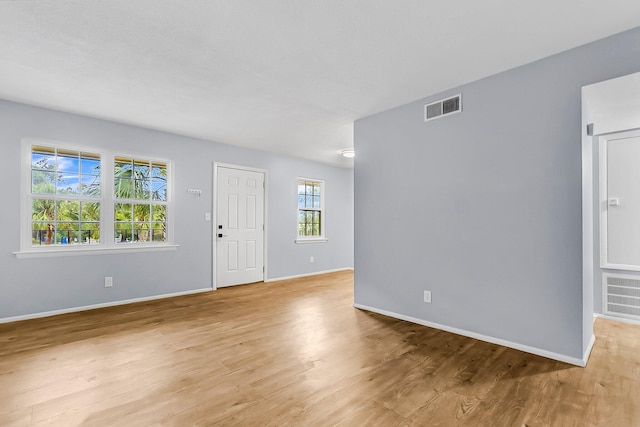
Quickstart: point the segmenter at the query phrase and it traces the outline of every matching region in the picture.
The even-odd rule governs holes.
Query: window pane
[[[149,241],[150,233],[149,234],[148,224],[143,224],[137,223],[135,224],[134,225],[134,232],[135,240],[139,242],[145,242]]]
[[[64,195],[77,195],[79,192],[79,175],[75,175],[68,173],[64,174],[59,172],[57,176],[57,194]]]
[[[99,157],[95,158],[89,154],[83,153],[81,160],[81,171],[83,175],[101,175],[100,162]]]
[[[313,235],[315,236],[319,236],[320,234],[320,225],[318,224],[313,224]]]
[[[115,177],[114,197],[117,199],[131,199],[133,194],[132,189],[133,185],[131,180],[127,178],[121,178]]]
[[[78,201],[57,201],[57,221],[78,221],[80,217],[79,214],[79,205],[80,205]]]
[[[32,169],[47,170],[54,170],[55,164],[55,149],[47,147],[32,146]]]
[[[166,163],[160,162],[153,162],[152,165],[152,177],[158,179],[162,180],[166,182],[167,172],[167,167]]]
[[[318,210],[321,206],[320,205],[320,196],[318,195],[314,195],[313,198],[313,208],[318,208]]]
[[[96,160],[91,154],[83,153],[81,160],[81,170],[80,187],[79,192],[83,195],[94,197],[101,197],[101,173],[99,156]],[[92,156],[90,157],[83,157],[85,156]]]
[[[305,207],[309,208],[313,207],[313,197],[312,195],[308,195],[306,196],[305,197]]]
[[[101,181],[100,176],[94,175],[82,175],[80,180],[78,193],[82,195],[92,197],[101,197]]]
[[[150,174],[150,167],[148,162],[140,161],[136,160],[134,163],[134,178],[137,179],[149,179],[151,175]]]
[[[131,223],[115,223],[115,243],[122,243],[129,242],[133,240],[133,228]]]
[[[167,200],[167,167],[166,163],[156,162],[152,162],[152,183],[151,187],[152,195],[152,199],[157,200]]]
[[[98,222],[82,222],[81,225],[81,234],[78,240],[82,243],[98,243],[100,236],[100,228]]]
[[[150,198],[151,190],[151,169],[149,163],[145,161],[135,160],[134,163],[134,193],[133,198],[138,199],[148,200]]]
[[[312,224],[306,224],[305,229],[305,235],[308,236],[312,236],[313,229],[311,228],[313,227]]]
[[[132,215],[132,204],[124,203],[115,203],[115,222],[122,221],[128,221],[128,222],[132,221],[133,216]]]
[[[132,173],[133,167],[131,159],[123,158],[116,158],[114,165],[114,197],[117,199],[129,199],[133,198],[133,190]]]
[[[70,173],[76,175],[79,173],[79,153],[75,151],[63,150],[58,150],[57,163],[57,171],[60,173]]]
[[[99,223],[100,217],[100,202],[81,202],[81,217],[82,221],[98,221]]]
[[[134,211],[134,221],[137,222],[146,222],[150,220],[150,205],[148,204],[136,204],[135,203],[133,213]]]
[[[59,149],[56,159],[57,173],[56,178],[57,190],[57,194],[78,194],[79,178],[79,152]]]
[[[167,199],[167,190],[166,183],[162,181],[155,180],[153,181],[152,194],[152,199],[155,200],[162,201],[166,201]]]
[[[148,200],[150,197],[150,190],[149,186],[150,182],[149,180],[141,179],[135,179],[134,182],[134,194],[133,199],[139,199]]]
[[[55,216],[55,201],[48,199],[34,199],[32,203],[32,220],[48,221],[46,220],[53,221]]]
[[[166,214],[166,207],[163,205],[152,205],[152,215],[151,220],[155,222],[160,222],[164,223],[165,222]]]
[[[47,232],[49,229],[49,224],[42,222],[32,222],[32,245],[36,246],[48,244],[51,242],[47,243],[47,238],[48,234]],[[49,234],[49,240],[51,240],[51,234]]]
[[[164,223],[153,223],[152,226],[152,241],[156,242],[160,242],[165,240],[165,228],[166,228]]]
[[[319,196],[320,194],[320,184],[318,183],[314,183],[313,190],[313,194]]]
[[[56,234],[55,243],[60,244],[69,244],[79,237],[79,230],[78,223],[59,223],[56,229]]]
[[[117,178],[125,178],[129,179],[132,178],[132,160],[124,158],[116,158],[114,165],[114,176]]]
[[[56,177],[55,172],[47,172],[36,170],[32,170],[32,194],[55,194],[55,189]]]

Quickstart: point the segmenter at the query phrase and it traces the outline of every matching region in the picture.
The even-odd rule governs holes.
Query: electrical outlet
[[[112,287],[113,285],[113,277],[105,277],[104,287]]]
[[[209,221],[211,220],[211,216],[210,212],[205,212],[205,221]]]
[[[424,294],[424,302],[426,303],[430,303],[432,302],[431,295],[431,291],[426,291],[425,289]]]
[[[314,263],[314,257],[312,256],[310,256],[310,263]]]

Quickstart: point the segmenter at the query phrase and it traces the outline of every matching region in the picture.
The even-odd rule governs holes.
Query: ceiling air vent
[[[424,113],[425,117],[425,122],[431,120],[442,117],[446,115],[454,114],[460,112],[462,108],[461,101],[461,93],[453,97],[441,100],[425,105]]]

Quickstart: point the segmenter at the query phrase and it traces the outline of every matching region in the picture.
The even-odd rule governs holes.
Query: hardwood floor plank
[[[5,426],[199,426],[437,426],[640,426],[640,327],[598,318],[594,327],[597,339],[587,368],[580,368],[522,352],[355,309],[353,305],[353,275],[348,271],[319,276],[225,288],[214,292],[146,302],[0,325],[0,425]]]

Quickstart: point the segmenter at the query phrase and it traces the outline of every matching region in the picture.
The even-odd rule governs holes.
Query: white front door
[[[622,266],[634,266],[640,269],[640,136],[632,136],[628,133],[617,136],[612,135],[605,137],[606,147],[605,182],[601,183],[604,191],[602,203],[606,214],[606,229],[604,250],[606,255],[604,264],[614,268],[623,268]]]
[[[264,281],[264,172],[216,166],[217,174],[217,208],[215,229],[216,251],[216,286],[220,287]]]

